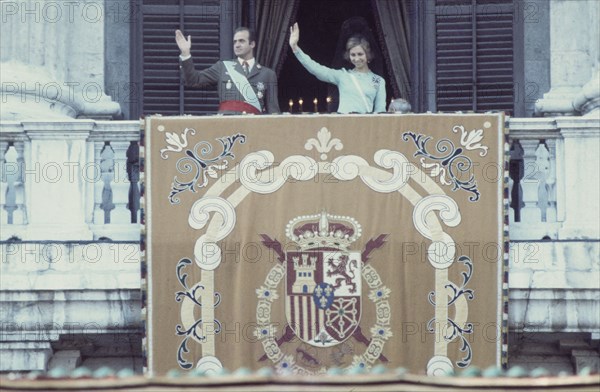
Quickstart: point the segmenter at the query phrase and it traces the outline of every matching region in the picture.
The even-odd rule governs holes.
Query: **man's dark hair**
[[[256,42],[256,34],[254,30],[247,27],[245,27],[241,26],[243,27],[239,27],[234,31],[234,35],[239,32],[248,31],[249,35],[249,43]]]

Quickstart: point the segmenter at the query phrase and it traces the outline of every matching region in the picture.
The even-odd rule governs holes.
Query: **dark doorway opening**
[[[299,46],[314,60],[327,67],[340,68],[334,64],[339,35],[343,22],[353,17],[361,17],[365,18],[379,48],[379,55],[373,62],[372,71],[386,79],[387,97],[388,104],[393,94],[390,83],[390,73],[383,58],[382,48],[378,39],[378,33],[370,0],[300,0],[297,13],[296,20],[300,27],[300,37]],[[330,96],[335,100],[330,106],[331,111],[335,112],[337,108],[337,87],[332,85],[322,82],[305,70],[292,53],[286,40],[288,54],[279,74],[279,101],[281,110],[285,112],[289,111],[289,99],[294,101],[294,113],[299,112],[298,99],[303,98],[303,112],[314,112],[313,99],[318,98],[318,112],[327,112],[326,97]],[[346,61],[344,67],[349,69],[353,66]]]

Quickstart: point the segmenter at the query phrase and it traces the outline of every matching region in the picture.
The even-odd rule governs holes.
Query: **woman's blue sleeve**
[[[380,81],[375,99],[374,106],[374,113],[378,113],[387,111],[386,110],[386,94],[385,81],[384,79],[380,77]]]
[[[299,48],[294,54],[300,62],[308,71],[319,79],[319,80],[337,85],[339,82],[340,75],[343,71],[329,68],[322,65],[313,60],[305,53]]]

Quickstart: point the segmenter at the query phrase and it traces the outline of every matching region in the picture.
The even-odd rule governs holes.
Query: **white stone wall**
[[[81,363],[84,351],[84,365],[91,367],[99,361],[118,370],[123,366],[141,371],[141,338],[136,339],[137,349],[128,343],[132,335],[139,335],[142,328],[141,307],[139,243],[55,242],[0,243],[0,332],[0,372],[37,370],[44,371],[59,366],[72,370]],[[69,357],[64,351],[61,347],[71,348]],[[102,353],[90,352],[90,345],[95,346],[94,350]]]

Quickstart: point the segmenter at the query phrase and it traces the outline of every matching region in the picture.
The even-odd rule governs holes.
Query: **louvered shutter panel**
[[[436,41],[435,45],[436,57],[436,102],[438,111],[471,110],[474,92],[473,79],[473,40],[472,15],[467,12],[465,7],[461,7],[462,11],[443,7],[450,7],[449,1],[439,0],[436,5],[435,35]]]
[[[192,53],[194,57],[194,63],[197,70],[203,70],[213,65],[220,58],[219,31],[220,23],[219,14],[215,14],[211,13],[210,15],[186,15],[184,19],[185,33],[197,39],[192,38]],[[215,114],[219,103],[217,90],[216,86],[201,90],[190,88],[185,88],[183,100],[184,104],[184,112],[187,114]]]
[[[178,115],[183,114],[215,114],[218,104],[217,87],[211,87],[203,90],[184,88],[180,78],[179,59],[179,50],[174,39],[174,31],[181,28],[185,35],[192,35],[192,52],[196,69],[201,70],[207,68],[220,59],[220,2],[208,2],[200,0],[170,1],[159,1],[145,0],[142,6],[141,25],[141,41],[143,49],[141,55],[142,73],[142,114]]]
[[[513,17],[513,0],[435,0],[435,31],[436,111],[474,111],[483,112],[491,110],[502,110],[512,114],[514,109],[514,88]]]
[[[143,113],[148,114],[159,113],[165,115],[179,115],[179,72],[176,67],[177,56],[179,51],[173,40],[173,33],[179,26],[179,14],[161,15],[153,13],[143,13],[143,37],[142,41],[143,49],[142,73],[143,77],[142,81],[143,87],[142,91]]]

